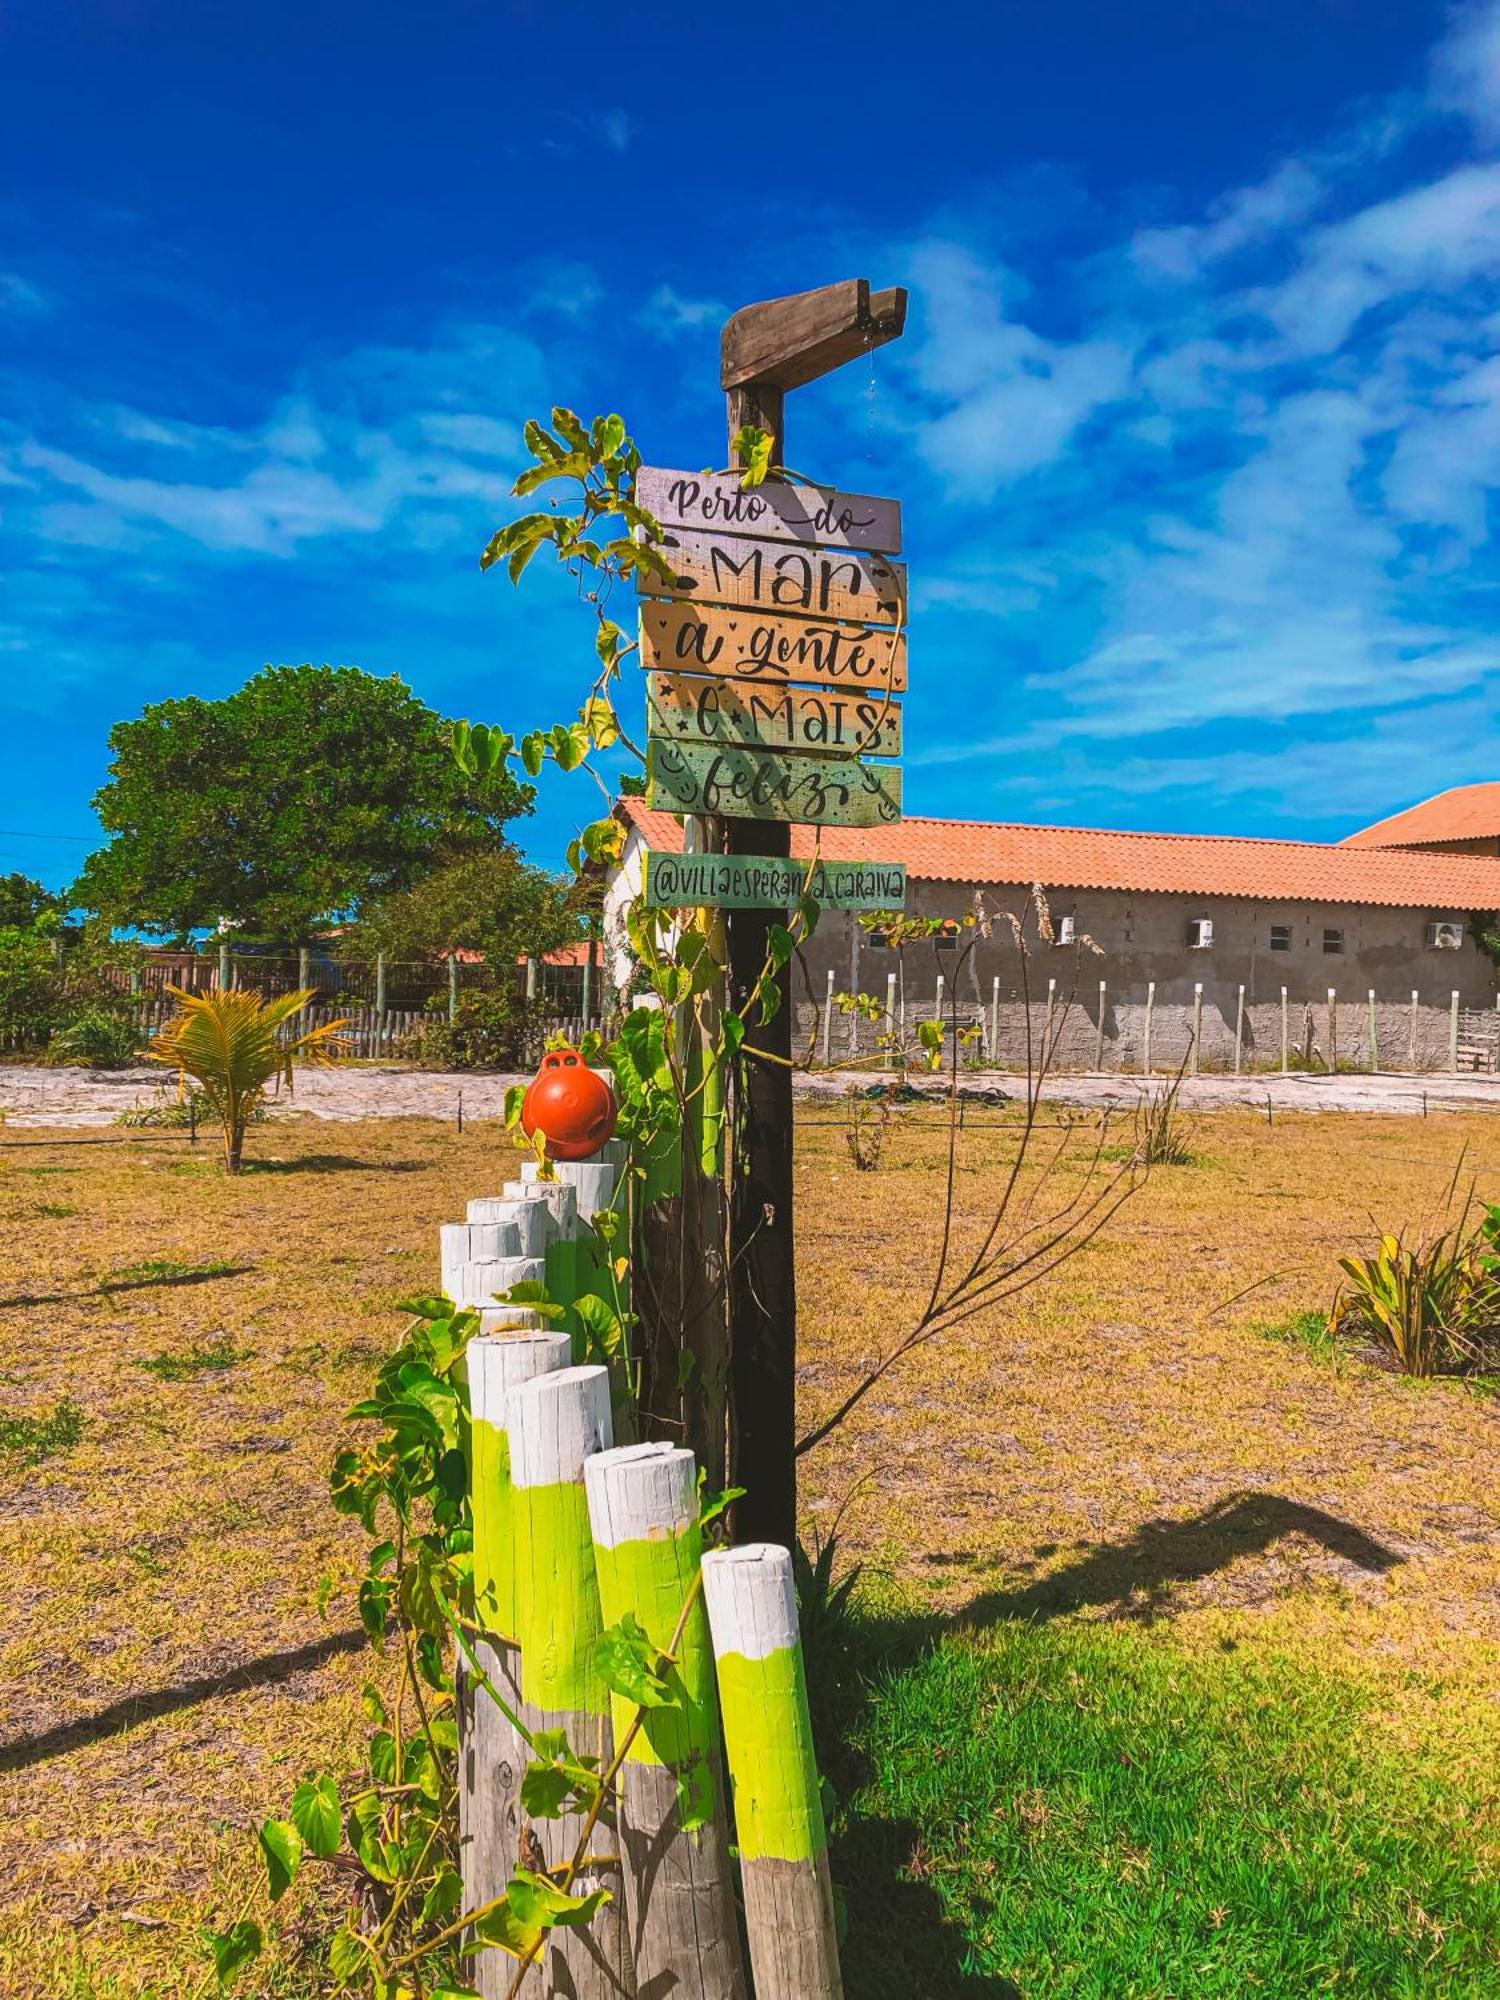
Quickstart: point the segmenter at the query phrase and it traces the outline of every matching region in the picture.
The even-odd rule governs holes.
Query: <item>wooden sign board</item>
[[[907,639],[904,631],[674,602],[642,602],[640,618],[641,660],[644,667],[745,680],[807,683],[888,693],[906,689]]]
[[[746,490],[741,472],[699,473],[642,466],[635,479],[635,501],[667,526],[895,554],[901,548],[901,511],[899,501],[837,491],[799,481],[769,481]]]
[[[906,565],[856,551],[798,546],[683,530],[669,530],[660,550],[675,571],[671,583],[642,570],[638,579],[642,594],[880,625],[906,622]]]
[[[793,909],[806,893],[826,908],[889,911],[903,910],[906,896],[906,868],[894,862],[818,861],[810,866],[808,860],[744,855],[690,854],[651,850],[645,856],[645,900],[650,908],[695,907]]]
[[[648,736],[672,742],[687,741],[721,745],[799,749],[822,754],[898,756],[902,747],[902,714],[899,702],[879,693],[792,689],[775,685],[737,684],[720,679],[679,676],[656,672],[647,677]]]
[[[810,824],[873,826],[893,823],[901,817],[902,775],[899,766],[882,766],[851,759],[658,741],[647,742],[647,806],[680,814],[705,814]]]

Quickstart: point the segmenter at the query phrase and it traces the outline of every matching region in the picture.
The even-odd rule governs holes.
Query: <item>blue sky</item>
[[[788,459],[844,486],[903,497],[914,586],[906,802],[913,813],[1331,837],[1451,784],[1500,776],[1500,661],[1493,495],[1500,457],[1500,6],[1441,7],[1416,0],[1144,0],[972,5],[623,9],[512,0],[206,7],[198,0],[58,0],[0,15],[0,863],[65,883],[88,850],[110,723],[170,694],[227,692],[267,660],[340,660],[402,675],[436,708],[525,729],[576,707],[591,635],[564,579],[480,577],[476,551],[509,510],[522,419],[556,401],[622,412],[655,462],[696,466],[723,458],[717,329],[736,304],[858,273],[912,290],[906,339],[790,401]],[[576,779],[552,783],[522,839],[549,863],[593,807]]]

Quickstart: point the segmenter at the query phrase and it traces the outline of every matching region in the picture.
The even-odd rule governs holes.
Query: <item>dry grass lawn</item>
[[[0,1991],[9,1996],[188,1996],[204,1986],[199,1924],[237,1909],[256,1879],[248,1831],[312,1764],[350,1762],[367,1662],[344,1593],[360,1540],[326,1505],[325,1467],[405,1296],[435,1281],[435,1227],[501,1178],[510,1150],[494,1129],[409,1121],[255,1130],[255,1170],[228,1182],[209,1148],[142,1134],[101,1144],[7,1146],[0,1154],[0,1419],[50,1418],[71,1402],[83,1427],[0,1431],[0,1560],[11,1587],[0,1643]],[[1493,1866],[1500,1829],[1500,1405],[1452,1382],[1416,1386],[1354,1361],[1335,1366],[1254,1328],[1330,1298],[1338,1253],[1436,1205],[1462,1147],[1491,1199],[1500,1199],[1500,1122],[1491,1117],[1265,1119],[1227,1111],[1198,1121],[1196,1164],[1162,1170],[1060,1277],[910,1358],[803,1467],[809,1528],[826,1530],[843,1508],[843,1541],[924,1600],[977,1618],[1045,1612],[1145,1622],[1185,1650],[1245,1649],[1368,1680],[1380,1691],[1370,1726],[1413,1763],[1446,1771],[1487,1804],[1472,1828],[1476,1857]],[[831,1112],[799,1144],[804,1408],[814,1419],[910,1319],[930,1267],[943,1197],[942,1131],[897,1120],[879,1172],[855,1173]],[[979,1217],[1013,1139],[994,1127],[967,1131],[959,1187],[963,1214]],[[316,1991],[293,1917],[256,1992]]]

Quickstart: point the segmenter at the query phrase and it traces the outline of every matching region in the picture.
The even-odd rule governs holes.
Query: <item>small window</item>
[[[957,920],[947,919],[933,940],[938,949],[956,949],[961,927]]]
[[[1322,949],[1325,954],[1342,954],[1344,950],[1344,933],[1342,929],[1332,928],[1325,928],[1323,932],[1323,940]]]
[[[1292,947],[1292,927],[1284,925],[1272,925],[1270,929],[1270,950],[1275,951],[1290,951]]]
[[[890,932],[879,929],[871,929],[868,934],[867,940],[870,947],[876,949],[883,949],[889,947],[890,937]]]

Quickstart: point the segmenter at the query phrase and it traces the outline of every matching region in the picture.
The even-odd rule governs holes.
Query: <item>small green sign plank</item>
[[[649,908],[698,907],[792,909],[806,893],[824,907],[853,910],[900,910],[905,906],[906,870],[903,864],[873,861],[816,861],[746,855],[691,854],[651,850],[645,857],[645,897]]]
[[[700,742],[718,745],[796,749],[819,753],[870,756],[897,756],[902,751],[902,704],[886,695],[833,689],[807,690],[654,672],[647,676],[648,735],[670,742]]]
[[[708,814],[809,824],[873,826],[893,823],[901,818],[902,778],[900,768],[829,756],[655,741],[648,742],[647,804],[679,814]]]

